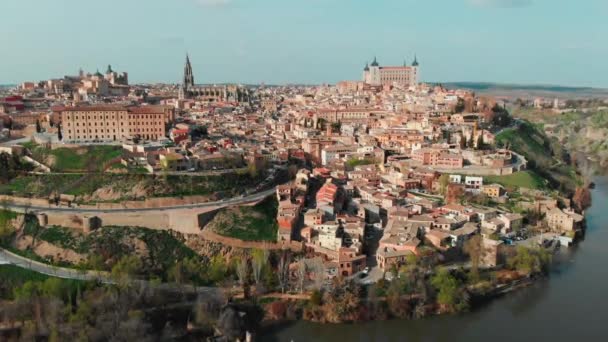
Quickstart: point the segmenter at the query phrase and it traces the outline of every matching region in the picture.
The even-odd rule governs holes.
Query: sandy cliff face
[[[34,241],[33,237],[24,235],[15,240],[14,245],[17,249],[23,250],[30,249],[37,255],[41,257],[51,259],[55,262],[67,262],[73,264],[78,264],[86,260],[86,256],[69,249],[65,249],[45,241],[38,240]]]

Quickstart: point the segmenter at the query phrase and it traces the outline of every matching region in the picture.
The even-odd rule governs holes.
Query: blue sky
[[[330,83],[346,79],[359,79],[365,62],[376,55],[382,65],[410,63],[416,52],[421,64],[422,79],[426,81],[487,81],[505,83],[529,83],[608,87],[608,25],[605,18],[608,13],[608,1],[603,0],[0,0],[0,84],[43,79],[76,73],[79,67],[93,72],[98,68],[103,72],[109,63],[117,70],[128,71],[132,82],[177,82],[181,77],[185,53],[191,53],[196,83],[231,82],[256,83],[285,83],[289,82]]]

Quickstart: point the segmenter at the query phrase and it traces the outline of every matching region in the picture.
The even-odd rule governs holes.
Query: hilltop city
[[[396,317],[412,317],[467,310],[471,298],[497,295],[512,289],[544,271],[553,249],[574,244],[584,231],[584,209],[590,204],[585,185],[564,148],[535,125],[510,114],[507,100],[421,82],[424,61],[416,57],[398,66],[384,66],[376,56],[363,65],[360,80],[344,80],[334,85],[282,86],[195,83],[204,77],[204,70],[193,70],[190,56],[186,56],[181,84],[130,84],[128,72],[116,72],[111,65],[93,73],[83,71],[61,78],[25,83],[11,89],[0,90],[0,188],[3,260],[17,265],[34,261],[38,271],[76,280],[119,283],[127,279],[196,285],[229,291],[241,301],[257,297],[266,299],[264,319],[305,319],[327,323]],[[564,110],[564,101],[535,97],[533,107]],[[385,312],[359,310],[373,299],[387,302]],[[237,332],[239,339],[256,329]],[[83,270],[78,277],[71,276],[73,269]],[[356,291],[364,287],[367,299]]]

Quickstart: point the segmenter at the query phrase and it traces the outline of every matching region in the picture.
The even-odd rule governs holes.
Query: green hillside
[[[528,161],[528,167],[533,170],[542,177],[548,180],[551,187],[557,189],[568,192],[573,192],[579,180],[574,168],[570,163],[569,155],[563,145],[559,143],[556,139],[548,137],[544,132],[530,122],[524,121],[514,128],[507,129],[496,136],[496,142],[498,146],[505,147],[510,149],[524,156]]]

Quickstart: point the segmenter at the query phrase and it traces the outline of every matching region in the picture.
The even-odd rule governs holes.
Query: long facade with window
[[[165,137],[165,123],[173,119],[173,108],[161,106],[83,106],[81,107],[68,107],[56,109],[61,119],[62,132],[64,141],[72,142],[83,141],[81,142],[99,141],[103,142],[120,141],[124,139],[137,138],[149,140],[157,140]]]

